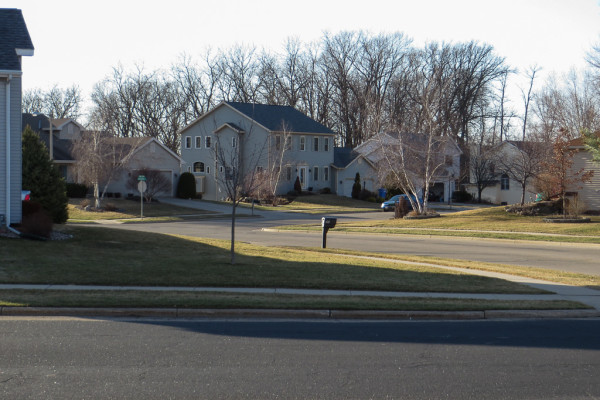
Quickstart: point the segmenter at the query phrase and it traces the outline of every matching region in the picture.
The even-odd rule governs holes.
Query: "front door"
[[[308,177],[307,167],[306,166],[302,166],[300,167],[299,168],[299,177],[301,185],[302,190],[306,190],[307,189],[308,181],[307,183]]]

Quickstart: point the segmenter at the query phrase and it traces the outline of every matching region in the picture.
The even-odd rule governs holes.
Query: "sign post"
[[[146,177],[143,175],[139,175],[137,179],[138,181],[138,189],[140,193],[140,205],[141,209],[140,213],[142,220],[144,216],[143,213],[143,195],[147,188]]]

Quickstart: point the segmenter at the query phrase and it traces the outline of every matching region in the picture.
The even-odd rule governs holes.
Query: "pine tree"
[[[31,191],[32,200],[40,203],[42,207],[52,219],[54,223],[63,223],[67,221],[68,217],[68,199],[66,193],[66,185],[57,168],[49,157],[47,149],[45,145],[28,125],[24,131],[22,137],[22,185],[23,189]]]
[[[356,174],[354,183],[352,187],[352,191],[351,194],[352,198],[357,199],[359,198],[360,193],[362,189],[360,174],[357,172]]]

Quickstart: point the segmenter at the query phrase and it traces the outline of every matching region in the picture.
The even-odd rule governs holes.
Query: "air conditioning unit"
[[[204,193],[205,189],[205,176],[197,176],[195,177],[196,181],[196,192],[199,193]]]

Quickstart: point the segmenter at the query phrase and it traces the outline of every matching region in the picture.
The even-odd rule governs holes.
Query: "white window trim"
[[[185,139],[185,148],[187,149],[191,149],[192,145],[192,140],[191,136],[186,136]]]
[[[300,136],[299,143],[299,150],[301,151],[305,151],[306,149],[306,140],[305,136]]]
[[[312,177],[313,182],[318,182],[320,179],[320,175],[319,167],[317,166],[313,166]]]
[[[325,137],[323,141],[323,150],[327,152],[329,151],[329,138],[327,137]]]
[[[329,168],[328,166],[324,166],[323,169],[323,180],[324,182],[328,182],[329,180]]]
[[[204,147],[208,149],[209,148],[211,148],[212,144],[212,136],[205,136],[204,141]]]
[[[232,141],[231,142],[232,148],[236,148],[237,146],[237,137],[233,136],[235,137],[232,137]]]
[[[202,137],[200,136],[195,136],[195,147],[196,149],[200,149],[202,145]]]

